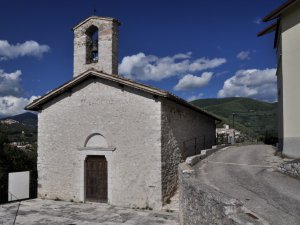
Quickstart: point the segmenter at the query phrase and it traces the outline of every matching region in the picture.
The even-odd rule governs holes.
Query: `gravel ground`
[[[300,179],[300,159],[298,159],[288,162],[282,163],[279,167],[279,171],[283,173],[299,179]]]

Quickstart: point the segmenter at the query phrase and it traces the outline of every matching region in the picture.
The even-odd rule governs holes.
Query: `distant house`
[[[184,141],[204,134],[210,147],[215,144],[215,121],[219,119],[175,96],[167,92],[118,76],[118,29],[119,23],[116,19],[92,16],[86,19],[73,28],[74,34],[74,75],[73,79],[36,100],[25,108],[29,110],[38,111],[38,193],[41,198],[58,199],[78,201],[89,201],[106,202],[113,205],[132,207],[161,209],[162,205],[173,195],[177,187],[177,167],[182,158]]]
[[[219,140],[223,143],[232,143],[232,144],[238,139],[239,139],[241,132],[237,130],[232,128],[230,129],[229,125],[225,124],[224,124],[222,128],[216,128],[216,135]]]
[[[3,124],[9,125],[19,123],[18,121],[11,119],[4,119],[6,120],[1,120],[0,123]]]
[[[300,122],[299,118],[300,112],[300,106],[299,102],[300,90],[299,86],[300,84],[300,0],[289,0],[263,18],[263,21],[266,22],[274,20],[275,22],[259,33],[258,36],[261,36],[271,32],[275,32],[274,47],[277,51],[277,66],[278,100],[279,116],[278,120],[279,134],[279,148],[286,156],[298,158],[300,157]]]

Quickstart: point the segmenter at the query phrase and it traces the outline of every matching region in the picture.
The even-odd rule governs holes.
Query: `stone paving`
[[[178,225],[178,212],[167,212],[163,211],[157,212],[149,210],[133,209],[111,206],[106,204],[96,203],[76,203],[68,202],[36,199],[21,202],[21,204],[18,215],[16,220],[16,224],[21,225],[55,225],[59,224],[66,225],[116,225],[120,224],[131,225],[156,225],[160,224],[171,225]],[[12,203],[8,204],[0,205],[0,225],[13,225],[14,218],[18,205],[18,203]]]

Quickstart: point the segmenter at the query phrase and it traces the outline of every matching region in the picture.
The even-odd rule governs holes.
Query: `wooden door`
[[[86,201],[103,202],[107,202],[107,162],[105,158],[105,156],[89,156],[86,158],[85,165],[85,179],[86,197]]]

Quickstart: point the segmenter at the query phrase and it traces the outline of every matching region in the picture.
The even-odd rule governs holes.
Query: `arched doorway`
[[[101,202],[107,202],[107,193],[108,189],[107,180],[107,161],[105,157],[106,156],[87,156],[85,162],[85,197],[86,201]]]

